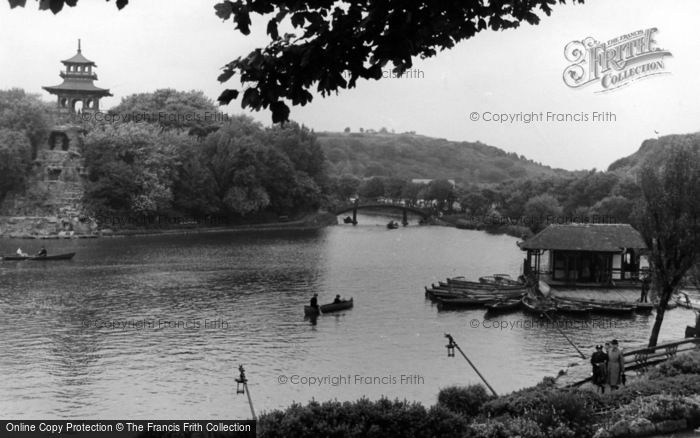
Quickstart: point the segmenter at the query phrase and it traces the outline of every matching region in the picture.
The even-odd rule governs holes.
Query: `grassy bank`
[[[601,438],[646,436],[690,429],[700,426],[700,352],[694,352],[667,361],[619,390],[602,395],[587,389],[557,389],[552,378],[546,378],[538,385],[495,398],[489,395],[482,386],[451,387],[440,390],[436,405],[427,408],[419,403],[385,399],[374,401],[363,399],[353,402],[311,402],[305,406],[295,404],[286,409],[264,413],[258,421],[258,435],[265,438],[362,437],[408,438],[412,437],[479,438],[506,438],[510,437],[533,438],[555,437],[559,438],[590,437]]]

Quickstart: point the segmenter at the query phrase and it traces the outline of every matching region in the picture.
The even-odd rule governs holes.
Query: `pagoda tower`
[[[69,59],[61,61],[67,69],[59,73],[63,79],[63,83],[56,86],[47,86],[42,88],[58,97],[57,102],[59,110],[73,113],[77,110],[76,106],[78,103],[82,104],[82,111],[99,111],[99,99],[108,96],[112,96],[108,89],[99,88],[92,83],[97,79],[97,75],[93,72],[93,68],[97,67],[95,63],[84,57],[81,52],[81,43],[78,39],[78,50],[76,55]]]

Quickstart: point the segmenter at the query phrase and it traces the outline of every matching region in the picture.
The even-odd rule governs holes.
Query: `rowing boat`
[[[446,308],[466,308],[481,307],[489,303],[493,302],[493,299],[483,298],[454,298],[450,299],[446,298],[437,298],[438,308],[442,310]]]
[[[321,305],[318,309],[310,306],[304,306],[304,312],[306,316],[315,316],[319,314],[319,308],[321,313],[331,313],[352,308],[353,308],[354,304],[353,297],[348,300],[343,300],[338,303],[332,303]]]
[[[637,302],[636,304],[635,302],[635,309],[637,312],[644,313],[651,313],[654,307],[653,303],[641,303]]]
[[[477,286],[471,286],[449,283],[440,281],[437,286],[433,285],[433,289],[439,289],[465,293],[470,294],[484,294],[493,293],[516,296],[525,293],[530,289],[524,285],[517,287],[508,286],[504,287],[491,284],[477,283],[473,284]]]
[[[556,311],[556,305],[550,301],[542,299],[538,299],[530,295],[525,295],[522,299],[522,304],[524,305],[525,309],[542,317],[544,313]]]
[[[40,256],[21,256],[17,255],[3,256],[2,259],[4,261],[22,261],[24,260],[41,261],[70,260],[75,256],[75,252],[67,253],[54,255]]]
[[[431,288],[425,287],[425,296],[431,299],[444,298],[448,299],[465,298],[494,300],[515,299],[520,299],[527,291],[525,290],[502,292],[498,290],[488,291],[483,291],[478,293],[470,292],[463,290],[451,290],[434,286]]]
[[[485,284],[490,284],[500,286],[506,285],[507,286],[518,286],[523,287],[524,283],[513,279],[507,274],[495,274],[491,276],[484,276],[479,278],[479,282]]]
[[[557,297],[557,300],[564,303],[591,307],[590,311],[597,313],[620,314],[632,314],[637,308],[636,304],[618,301],[599,301],[590,299],[563,297]]]
[[[516,310],[521,307],[522,303],[521,298],[511,299],[501,300],[496,302],[488,303],[485,306],[488,312],[495,313],[507,312]]]
[[[463,277],[457,277],[453,278],[447,278],[447,285],[454,287],[458,287],[480,289],[491,289],[496,288],[502,290],[507,290],[522,289],[527,287],[521,283],[511,284],[503,284],[501,283],[497,284],[485,282],[476,282],[467,280]]]
[[[593,308],[589,306],[584,306],[572,304],[562,303],[556,303],[556,311],[561,313],[576,314],[578,315],[583,314],[589,314]]]

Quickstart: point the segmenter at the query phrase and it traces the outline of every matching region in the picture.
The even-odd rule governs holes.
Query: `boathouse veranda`
[[[552,224],[528,240],[518,243],[519,247],[527,253],[523,263],[523,272],[525,276],[533,276],[551,285],[558,295],[572,293],[598,299],[634,301],[638,299],[641,286],[640,276],[649,269],[646,245],[640,233],[629,224],[609,224],[574,223],[570,224]],[[605,292],[615,289],[614,297]]]

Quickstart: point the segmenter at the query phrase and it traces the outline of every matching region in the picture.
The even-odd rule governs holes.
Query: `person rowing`
[[[47,252],[46,248],[43,245],[36,255],[38,257],[45,257],[48,255]]]
[[[320,310],[318,305],[318,301],[317,298],[318,294],[316,293],[315,292],[313,296],[310,300],[310,307],[318,311]]]

